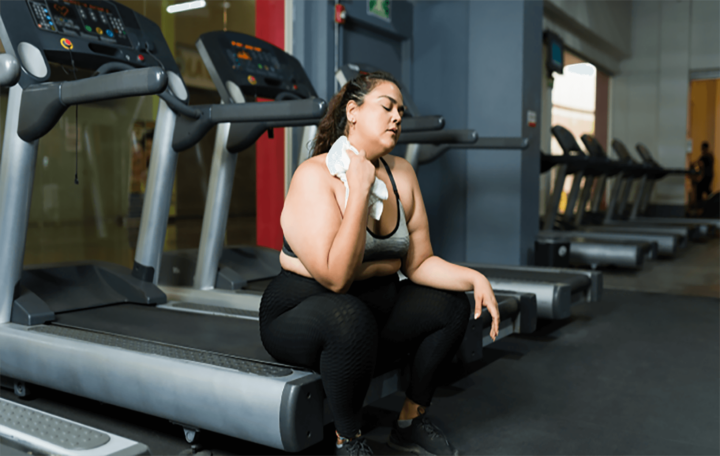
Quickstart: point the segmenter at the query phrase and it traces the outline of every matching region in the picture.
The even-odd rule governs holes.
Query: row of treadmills
[[[287,451],[299,451],[323,440],[323,426],[333,420],[324,400],[320,373],[278,362],[265,351],[259,337],[258,309],[263,289],[280,270],[278,252],[257,246],[224,246],[224,240],[237,155],[272,128],[303,127],[303,145],[309,144],[326,109],[298,61],[281,50],[250,35],[221,31],[202,34],[196,46],[223,101],[217,105],[190,105],[180,71],[157,24],[115,1],[71,2],[27,0],[3,3],[0,13],[0,37],[7,53],[0,58],[0,84],[10,87],[0,169],[0,356],[4,384],[23,397],[34,384],[166,419],[181,425],[190,444],[200,430],[211,431]],[[70,106],[126,97],[157,94],[160,98],[133,270],[112,264],[95,262],[22,267],[38,143]],[[500,336],[535,332],[537,319],[568,319],[572,305],[600,300],[603,280],[599,271],[543,267],[515,267],[467,264],[487,276],[496,292],[501,314]],[[539,239],[566,239],[574,264],[640,266],[645,257],[665,253],[661,239],[672,243],[671,252],[700,230],[698,223],[646,229],[639,217],[643,207],[640,203],[631,220],[621,224],[612,217],[603,225],[556,231],[556,222],[567,228],[571,219],[547,214]],[[144,454],[147,446],[6,401],[0,401],[0,447],[9,453],[27,448],[52,454]],[[178,153],[196,144],[216,125],[216,137],[199,249],[163,252]],[[417,168],[451,149],[524,149],[529,144],[527,138],[479,138],[474,130],[445,130],[442,116],[421,116],[410,99],[405,97],[407,112],[399,142],[405,145],[405,157]],[[568,174],[585,177],[586,187],[572,190],[581,202],[590,197],[587,182],[619,173],[628,178],[641,174],[633,168],[611,162],[595,148],[588,157],[557,127],[554,133],[567,149],[564,156],[543,156],[543,170],[558,166],[558,180]],[[481,358],[483,346],[489,344],[490,317],[485,311],[479,320],[471,322],[456,361],[469,364]],[[402,365],[379,368],[369,390],[367,404],[398,391],[403,385]],[[50,73],[60,65],[86,70],[94,75],[83,79],[57,81]],[[347,64],[335,75],[341,84],[371,67]],[[101,22],[113,24],[114,34],[91,34]],[[646,184],[662,174],[656,171],[641,176]],[[257,96],[276,100],[271,103],[253,103]],[[300,147],[300,162],[308,156],[308,147]],[[581,213],[575,220],[590,219],[594,213]]]

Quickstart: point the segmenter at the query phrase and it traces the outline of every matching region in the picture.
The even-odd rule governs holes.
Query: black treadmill
[[[693,171],[685,169],[670,169],[662,167],[653,158],[648,148],[643,143],[638,143],[635,148],[641,158],[645,171],[640,178],[639,188],[637,195],[627,216],[626,221],[649,224],[672,225],[686,225],[690,224],[699,226],[701,237],[715,234],[720,227],[720,219],[704,218],[670,217],[654,217],[643,215],[647,210],[654,187],[657,181],[669,175],[691,175]],[[613,148],[619,156],[623,154],[633,160],[624,144],[619,139],[613,139]]]
[[[645,229],[651,227],[664,228],[686,236],[691,240],[703,240],[708,233],[708,226],[700,223],[695,223],[687,220],[683,223],[671,223],[665,224],[659,221],[655,223],[630,218],[626,216],[626,211],[629,201],[631,188],[636,181],[642,181],[638,193],[638,204],[642,191],[642,186],[649,179],[655,179],[659,178],[658,170],[650,165],[638,163],[629,154],[622,143],[617,140],[613,141],[613,146],[620,160],[611,160],[606,154],[602,146],[594,136],[586,134],[580,137],[590,154],[606,161],[616,170],[616,179],[612,189],[611,199],[604,215],[595,210],[590,215],[595,216],[591,221],[607,225]],[[605,179],[597,187],[596,192],[604,192]],[[581,200],[581,204],[587,200]]]
[[[587,154],[582,150],[572,134],[561,126],[554,126],[551,131],[564,151],[564,155],[579,157],[575,160],[584,160],[585,165],[578,164],[578,168],[574,175],[574,180],[571,192],[568,198],[566,213],[567,217],[560,218],[562,234],[571,234],[593,240],[609,240],[652,242],[657,243],[659,256],[673,257],[677,253],[678,249],[686,245],[687,241],[686,231],[671,232],[655,228],[582,225],[574,225],[573,211],[578,201],[581,190],[580,186],[585,169],[600,167],[604,169],[612,169],[605,157],[592,156]],[[562,186],[567,173],[559,172],[556,178],[554,195],[547,212],[544,226],[545,230],[555,229],[557,221],[557,214]],[[584,202],[580,202],[580,212],[584,211]],[[552,230],[544,233],[553,234]]]

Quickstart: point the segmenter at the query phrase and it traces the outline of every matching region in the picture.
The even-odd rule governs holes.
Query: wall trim
[[[691,70],[689,75],[689,79],[692,80],[720,79],[720,67],[715,69],[709,69]]]

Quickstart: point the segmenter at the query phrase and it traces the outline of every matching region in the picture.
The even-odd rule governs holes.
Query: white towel
[[[331,174],[339,178],[344,184],[346,190],[345,195],[345,205],[346,207],[349,195],[349,187],[347,181],[346,173],[350,165],[350,159],[346,152],[349,150],[359,156],[359,151],[350,144],[346,136],[343,135],[338,138],[327,153],[326,164]],[[379,221],[383,210],[383,201],[388,199],[388,191],[384,182],[375,177],[368,203],[370,216],[374,219]]]

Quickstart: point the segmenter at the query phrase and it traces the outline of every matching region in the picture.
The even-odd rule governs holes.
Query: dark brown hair
[[[328,152],[330,148],[339,137],[346,134],[347,124],[346,106],[349,101],[354,100],[359,107],[363,104],[365,96],[377,86],[381,81],[390,81],[400,88],[398,83],[393,76],[386,72],[379,71],[361,74],[345,84],[339,92],[333,96],[329,103],[327,112],[319,124],[313,147],[313,156]]]

